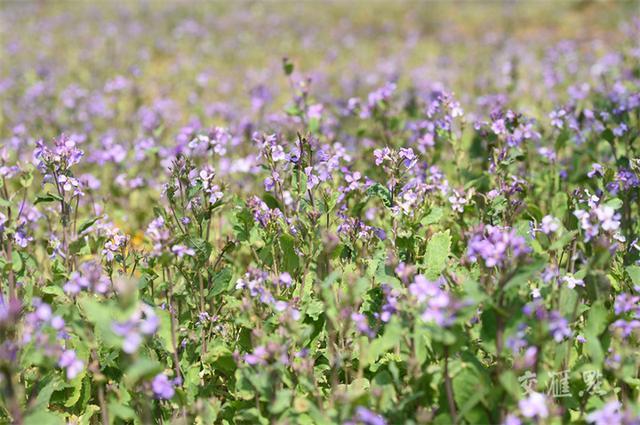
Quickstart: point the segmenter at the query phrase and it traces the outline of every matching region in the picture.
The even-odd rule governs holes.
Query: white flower
[[[584,281],[582,279],[578,279],[576,278],[572,275],[567,275],[562,278],[562,281],[566,283],[568,288],[572,289],[576,286],[580,286],[584,287],[585,285]]]
[[[620,215],[616,214],[615,210],[611,207],[607,206],[601,206],[596,208],[595,212],[598,219],[601,223],[602,227],[605,231],[614,231],[618,229],[620,225]]]

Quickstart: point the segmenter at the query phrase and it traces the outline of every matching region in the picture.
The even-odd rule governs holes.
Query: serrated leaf
[[[444,209],[440,207],[435,207],[433,208],[432,208],[428,215],[427,215],[419,222],[423,225],[426,226],[438,223],[444,215]]]
[[[391,193],[387,188],[379,183],[375,183],[367,189],[367,193],[369,196],[376,197],[382,200],[383,204],[387,207],[391,207],[392,205]]]

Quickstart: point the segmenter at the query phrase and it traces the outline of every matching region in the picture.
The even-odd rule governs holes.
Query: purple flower
[[[585,284],[583,280],[575,278],[574,276],[569,274],[569,275],[564,276],[562,279],[563,282],[566,283],[568,288],[573,289],[577,286],[585,287]]]
[[[255,365],[259,364],[262,365],[266,364],[266,360],[269,355],[265,347],[263,346],[257,346],[252,353],[245,354],[244,359],[247,364],[251,365]]]
[[[353,425],[357,424],[372,425],[386,425],[387,421],[383,417],[368,409],[362,406],[358,406],[356,409],[355,414],[351,420],[344,423],[344,425]]]
[[[307,187],[308,189],[312,189],[317,185],[321,182],[320,181],[319,177],[312,173],[313,169],[313,167],[309,166],[310,167],[305,167],[305,174],[307,178]]]
[[[612,233],[618,230],[620,226],[621,215],[615,211],[612,207],[605,205],[593,206],[590,211],[583,210],[579,209],[574,211],[574,216],[578,219],[580,226],[585,233],[584,241],[588,242],[599,234],[601,229],[606,232]]]
[[[628,169],[621,167],[618,171],[615,178],[615,182],[611,182],[615,185],[617,183],[624,190],[629,190],[640,186],[640,178],[632,171]]]
[[[174,385],[168,377],[162,373],[160,373],[154,377],[151,384],[152,388],[155,398],[162,400],[166,400],[170,399],[174,396],[175,392]]]
[[[132,315],[126,322],[115,322],[112,326],[113,331],[118,335],[124,337],[123,344],[123,351],[130,354],[136,352],[145,335],[153,335],[159,327],[160,321],[152,307],[146,304],[142,304]]]
[[[5,214],[4,214],[0,212],[0,233],[4,231],[5,227],[5,223],[6,224],[8,220]]]
[[[152,256],[159,256],[162,252],[171,237],[171,234],[169,230],[165,225],[165,221],[163,217],[158,217],[151,222],[147,227],[146,234],[153,244]]]
[[[64,350],[59,359],[58,364],[60,367],[66,369],[66,375],[68,380],[72,380],[81,373],[85,365],[82,361],[78,359],[75,350]]]
[[[33,156],[38,162],[38,167],[46,176],[50,176],[54,171],[57,175],[61,176],[73,165],[77,164],[83,155],[83,151],[76,147],[76,141],[68,136],[63,135],[59,138],[54,140],[51,148],[47,147],[42,140],[37,141]]]
[[[572,332],[569,326],[568,320],[562,316],[559,312],[555,311],[551,311],[549,318],[549,330],[551,334],[556,342],[560,342],[572,335]]]
[[[601,177],[604,175],[604,171],[603,166],[597,163],[593,163],[591,166],[591,171],[588,172],[587,175],[590,178],[594,178],[592,177],[597,176]]]
[[[546,215],[542,220],[541,225],[541,231],[546,234],[548,235],[552,233],[555,233],[560,227],[560,221],[556,218],[555,217],[550,215]]]
[[[447,291],[441,288],[441,283],[427,280],[423,275],[416,275],[413,283],[409,285],[409,293],[417,300],[418,304],[424,305],[425,309],[420,317],[426,322],[433,322],[440,326],[445,327],[451,326],[454,323],[457,312],[463,305],[457,300]]]
[[[516,235],[515,230],[496,226],[487,225],[481,226],[471,238],[468,245],[467,255],[471,261],[477,261],[480,257],[487,267],[503,267],[507,265],[509,261],[529,252],[530,250],[527,246],[524,238]]]
[[[287,272],[282,272],[278,278],[279,283],[285,285],[283,286],[289,287],[291,286],[293,281],[291,275]]]
[[[615,314],[619,315],[631,311],[638,311],[639,309],[638,303],[640,302],[640,296],[634,296],[627,293],[623,293],[616,296],[614,304],[614,308]]]
[[[527,398],[520,400],[518,404],[521,412],[523,416],[527,418],[531,418],[535,417],[540,418],[544,418],[548,417],[549,413],[548,408],[546,404],[546,398],[543,394],[536,392],[531,392]]]
[[[375,149],[374,152],[375,161],[375,165],[380,165],[386,160],[391,160],[391,150],[387,147],[386,147],[382,149]]]
[[[408,169],[412,168],[415,164],[417,162],[417,158],[413,151],[413,149],[409,148],[400,148],[398,155],[403,161],[404,166]]]
[[[182,259],[185,255],[189,256],[193,256],[195,255],[195,251],[191,248],[189,248],[183,245],[182,245],[177,244],[172,246],[171,251],[180,259]]]
[[[623,338],[627,338],[634,330],[640,328],[640,320],[632,320],[628,321],[620,319],[610,325],[611,330],[620,330]]]
[[[628,130],[628,128],[626,124],[625,123],[621,123],[620,125],[613,129],[613,134],[618,137],[620,137],[624,135]]]
[[[18,318],[20,311],[22,307],[21,302],[17,299],[13,298],[7,303],[1,293],[0,295],[0,328],[6,326],[11,326]]]
[[[67,281],[63,287],[64,290],[67,294],[74,295],[78,294],[81,290],[86,290],[101,294],[107,293],[110,283],[109,278],[103,274],[102,266],[99,263],[92,261],[81,264],[79,270],[71,273],[69,281]]]
[[[351,319],[355,324],[358,331],[362,334],[367,336],[371,338],[375,337],[375,333],[371,329],[369,326],[367,317],[363,314],[355,312],[351,314]]]
[[[522,422],[521,421],[516,415],[512,414],[508,414],[505,419],[502,425],[521,425]]]
[[[616,400],[614,400],[607,403],[600,409],[592,412],[586,418],[587,422],[592,423],[596,425],[612,425],[621,424],[623,419],[622,413],[620,410],[622,406],[621,403]]]
[[[454,190],[453,191],[453,195],[448,198],[449,201],[452,205],[452,209],[457,212],[461,213],[464,211],[464,207],[468,202],[468,201],[464,195],[460,195],[458,191]]]
[[[556,128],[561,129],[564,127],[564,119],[567,113],[564,109],[553,110],[549,115],[550,120],[551,118],[551,125]]]

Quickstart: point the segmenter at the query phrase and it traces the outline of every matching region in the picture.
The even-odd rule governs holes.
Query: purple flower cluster
[[[247,202],[247,205],[251,211],[253,215],[255,221],[265,228],[272,224],[275,224],[279,219],[284,217],[281,211],[277,208],[271,209],[266,203],[256,196],[252,196]]]
[[[588,242],[602,232],[611,235],[618,240],[621,236],[617,232],[620,226],[621,215],[615,211],[612,207],[605,205],[598,205],[592,207],[589,211],[580,209],[574,210],[574,215],[579,221],[580,226],[584,233],[584,241]]]
[[[151,382],[151,387],[155,398],[161,400],[168,400],[172,398],[175,394],[175,388],[176,382],[169,379],[164,373],[159,373],[161,374],[156,375]]]
[[[470,260],[474,262],[481,259],[486,267],[498,267],[503,268],[508,265],[519,257],[530,252],[530,248],[526,245],[526,241],[522,236],[518,236],[514,229],[507,228],[489,225],[483,225],[478,228],[472,236],[468,244],[467,255]]]
[[[76,140],[63,134],[61,137],[53,140],[53,144],[50,148],[41,140],[37,142],[34,152],[34,158],[39,169],[47,176],[54,174],[61,177],[72,166],[78,163],[83,155],[83,151],[78,148]]]
[[[294,320],[298,320],[301,315],[299,310],[295,308],[293,302],[289,302],[277,299],[273,294],[272,289],[266,286],[271,282],[273,283],[269,286],[275,286],[276,290],[290,287],[291,283],[291,277],[288,272],[282,273],[274,279],[270,279],[269,274],[259,269],[251,268],[244,276],[236,281],[236,289],[241,290],[248,289],[251,297],[260,301],[261,303],[272,306],[274,310],[280,313],[284,313],[285,317],[289,317]]]
[[[146,235],[151,241],[153,248],[152,255],[157,256],[161,255],[163,251],[168,247],[168,244],[171,238],[171,232],[167,226],[165,225],[165,221],[163,217],[157,217],[149,224],[146,230]]]
[[[277,343],[272,341],[264,345],[259,345],[254,348],[253,352],[244,355],[243,360],[249,365],[259,365],[263,366],[273,362],[277,362],[283,365],[286,365],[290,363],[286,345]]]
[[[151,306],[143,303],[134,312],[126,322],[114,322],[112,328],[115,334],[124,337],[123,344],[123,351],[129,354],[135,353],[143,340],[144,336],[149,336],[155,334],[160,325],[160,320]]]
[[[84,362],[78,359],[75,351],[69,349],[62,352],[58,361],[58,365],[66,370],[67,379],[72,380],[80,374],[84,368]]]
[[[450,327],[455,321],[457,312],[464,304],[453,297],[451,293],[444,289],[444,283],[441,281],[432,282],[427,279],[422,275],[415,275],[414,282],[409,285],[409,292],[418,304],[425,307],[421,317],[425,322],[432,322],[442,327]]]
[[[69,279],[63,287],[64,291],[70,295],[76,295],[84,290],[100,294],[104,294],[107,292],[110,285],[110,280],[107,276],[103,274],[102,266],[99,263],[92,261],[81,264],[79,271],[72,272]]]

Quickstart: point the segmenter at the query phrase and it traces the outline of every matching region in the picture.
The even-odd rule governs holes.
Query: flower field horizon
[[[0,3],[0,423],[35,425],[72,424],[557,424],[640,425],[640,5],[637,1],[495,2],[179,2],[33,2]]]

